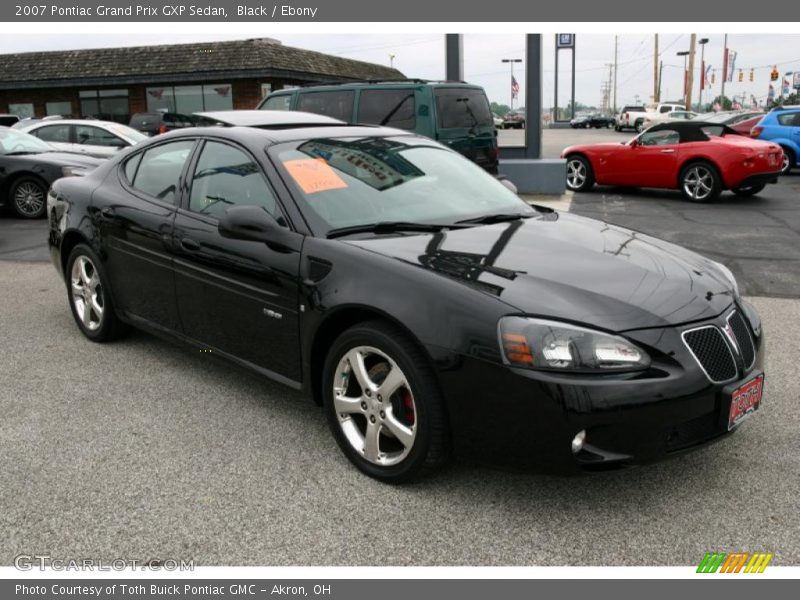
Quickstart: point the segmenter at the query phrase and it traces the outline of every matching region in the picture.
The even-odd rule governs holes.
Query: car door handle
[[[102,217],[107,219],[112,220],[116,218],[116,213],[113,207],[105,207],[101,208],[100,213]]]
[[[201,244],[195,240],[190,238],[185,237],[180,240],[181,245],[185,250],[192,251],[199,251],[201,247]]]
[[[659,152],[664,153],[673,153],[676,151],[673,149],[663,149]]]

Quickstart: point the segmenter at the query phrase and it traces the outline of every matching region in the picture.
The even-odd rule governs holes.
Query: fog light
[[[572,453],[576,454],[580,452],[584,445],[586,436],[586,431],[582,429],[573,439],[571,445]]]

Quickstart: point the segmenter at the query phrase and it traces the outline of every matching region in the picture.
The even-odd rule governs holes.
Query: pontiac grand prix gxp
[[[759,408],[763,383],[761,322],[754,308],[742,299],[727,267],[682,248],[627,229],[526,204],[506,186],[458,154],[428,139],[389,128],[345,124],[323,116],[290,112],[246,112],[205,114],[225,126],[170,132],[125,151],[83,178],[61,179],[48,196],[49,242],[54,264],[64,278],[72,314],[83,335],[95,342],[113,341],[131,325],[195,346],[304,392],[322,406],[343,454],[366,474],[387,481],[405,480],[441,465],[452,451],[570,471],[616,468],[652,461],[723,437]]]

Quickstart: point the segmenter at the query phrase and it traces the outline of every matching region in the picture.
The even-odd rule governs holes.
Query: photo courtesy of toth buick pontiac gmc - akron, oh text
[[[561,472],[595,471],[644,464],[689,450],[730,434],[759,409],[762,399],[764,334],[758,312],[740,296],[734,276],[725,266],[674,244],[610,224],[525,203],[506,185],[457,153],[429,139],[387,127],[347,124],[324,116],[286,111],[239,111],[202,114],[220,125],[173,131],[126,149],[84,177],[57,180],[48,194],[49,245],[55,267],[63,277],[69,308],[80,331],[93,343],[119,339],[132,326],[196,347],[308,394],[323,409],[340,450],[360,471],[384,481],[405,481],[442,466],[453,453]]]

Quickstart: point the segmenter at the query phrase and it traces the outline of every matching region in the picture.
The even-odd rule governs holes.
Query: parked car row
[[[573,128],[595,128],[614,127],[616,123],[616,118],[598,113],[587,114],[575,118],[570,121],[570,126]]]

